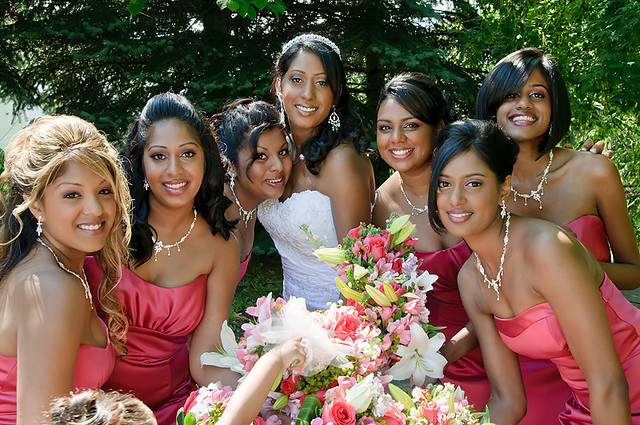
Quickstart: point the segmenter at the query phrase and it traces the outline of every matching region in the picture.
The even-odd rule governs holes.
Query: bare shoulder
[[[376,191],[373,213],[373,224],[379,227],[383,227],[386,225],[386,221],[391,213],[398,210],[398,204],[394,196],[399,187],[398,182],[397,173],[395,173],[387,179]]]
[[[614,163],[609,159],[602,155],[598,155],[591,153],[562,148],[556,148],[554,151],[563,163],[569,173],[576,175],[593,183],[605,183],[611,179],[619,180],[619,173]]]
[[[329,152],[322,163],[322,168],[321,172],[325,172],[331,175],[336,172],[351,173],[356,172],[359,174],[363,174],[366,176],[373,175],[373,169],[367,154],[358,152],[352,144],[346,143],[341,143]]]

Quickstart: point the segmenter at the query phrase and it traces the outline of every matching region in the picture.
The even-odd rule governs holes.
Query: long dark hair
[[[519,150],[517,143],[507,137],[497,125],[488,121],[476,120],[469,120],[465,121],[458,121],[448,125],[440,132],[436,139],[436,148],[433,161],[428,196],[428,213],[430,224],[438,233],[446,230],[438,212],[437,203],[438,181],[443,170],[454,157],[472,149],[481,159],[496,175],[498,183],[502,184],[508,175],[511,175]]]
[[[249,181],[249,170],[258,156],[257,147],[258,140],[264,131],[276,128],[284,130],[279,114],[274,106],[266,102],[248,98],[244,98],[235,100],[224,106],[220,112],[212,117],[212,123],[214,135],[221,153],[238,171],[238,152],[248,145],[253,157],[246,166],[244,172]]]
[[[495,116],[499,107],[510,94],[523,88],[534,69],[539,69],[549,87],[551,107],[550,129],[546,132],[544,141],[539,147],[539,158],[548,152],[561,141],[568,131],[571,119],[571,109],[566,86],[556,63],[536,48],[525,48],[510,54],[498,62],[485,79],[479,91],[476,102],[476,115],[478,119],[495,121]]]
[[[364,152],[369,146],[369,142],[361,140],[362,132],[362,120],[353,107],[353,101],[346,83],[346,78],[343,64],[337,52],[317,39],[303,38],[293,44],[278,56],[274,70],[273,91],[275,95],[277,84],[283,77],[288,70],[292,62],[300,51],[308,51],[317,55],[320,59],[327,76],[327,80],[333,93],[335,110],[340,119],[340,127],[338,131],[334,132],[328,122],[328,117],[320,124],[317,134],[302,143],[300,152],[309,171],[313,174],[318,175],[321,164],[329,152],[343,141],[351,142],[356,148],[358,152]],[[285,113],[285,125],[289,126],[288,119]]]
[[[199,139],[204,153],[205,163],[205,170],[202,183],[194,201],[194,206],[200,215],[205,218],[210,227],[213,235],[220,233],[225,239],[229,238],[233,223],[225,219],[224,214],[231,202],[224,194],[224,184],[225,168],[221,161],[220,155],[207,120],[184,96],[172,93],[164,93],[152,97],[144,107],[138,119],[133,122],[126,140],[125,168],[129,178],[131,195],[134,201],[131,249],[134,265],[144,264],[152,254],[153,242],[152,237],[157,233],[147,222],[149,210],[148,192],[144,187],[145,174],[143,164],[144,148],[154,124],[165,119],[177,119],[187,126]]]

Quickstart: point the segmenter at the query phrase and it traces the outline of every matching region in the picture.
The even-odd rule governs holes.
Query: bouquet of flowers
[[[293,297],[288,301],[268,295],[257,300],[256,305],[247,309],[247,313],[256,318],[255,322],[242,324],[243,335],[238,343],[225,321],[221,333],[222,349],[216,353],[204,353],[201,359],[202,364],[229,368],[242,374],[248,373],[260,357],[278,344],[300,336],[307,353],[301,373],[287,370],[276,379],[263,407],[263,412],[280,411],[295,421],[296,425],[415,424],[440,424],[431,419],[448,418],[446,423],[474,424],[471,407],[467,405],[463,391],[437,385],[414,390],[413,398],[389,382],[396,380],[410,379],[414,385],[423,385],[427,377],[441,378],[446,361],[438,352],[446,338],[428,323],[429,314],[425,306],[425,294],[438,277],[419,271],[420,260],[413,254],[415,242],[410,236],[415,226],[407,225],[409,216],[392,219],[385,230],[369,225],[352,229],[338,248],[319,248],[314,251],[319,258],[335,266],[339,275],[335,282],[348,302],[333,303],[324,311],[308,312],[304,300]],[[216,399],[216,403],[206,402],[210,419],[223,410],[225,403]],[[184,410],[196,419],[203,417],[196,408],[188,406]],[[271,417],[266,422],[279,423],[278,419]],[[319,240],[304,229],[312,240]]]

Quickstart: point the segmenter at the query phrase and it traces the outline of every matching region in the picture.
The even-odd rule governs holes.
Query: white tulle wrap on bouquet
[[[258,323],[242,325],[245,332],[247,352],[254,346],[262,345],[269,349],[292,338],[302,338],[301,342],[306,352],[306,359],[301,374],[305,376],[314,375],[330,365],[338,366],[349,363],[346,357],[354,354],[352,347],[341,343],[337,340],[330,337],[331,331],[322,327],[323,317],[320,313],[309,312],[306,307],[305,299],[293,297],[278,309],[273,309],[274,302],[269,294],[255,312]],[[203,353],[200,364],[228,368],[239,373],[246,373],[246,369],[237,356],[238,345],[234,334],[225,321],[221,330],[222,349],[218,352]]]

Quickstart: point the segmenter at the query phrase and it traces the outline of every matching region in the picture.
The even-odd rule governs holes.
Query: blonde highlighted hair
[[[41,201],[46,190],[55,179],[64,172],[67,162],[74,161],[87,167],[112,185],[116,206],[114,226],[110,230],[104,247],[94,255],[104,275],[98,289],[98,301],[101,309],[106,315],[110,338],[119,355],[125,355],[126,332],[128,324],[114,290],[121,275],[121,266],[127,258],[131,231],[129,217],[131,201],[127,182],[116,151],[94,125],[76,116],[59,115],[42,117],[16,135],[5,150],[5,168],[0,178],[0,211],[2,215],[0,226],[0,282],[28,254],[36,240],[36,220],[28,209],[34,202]]]

